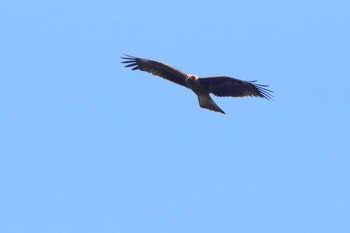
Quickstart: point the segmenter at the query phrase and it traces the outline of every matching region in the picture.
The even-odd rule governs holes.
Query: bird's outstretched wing
[[[270,100],[273,98],[272,91],[267,89],[267,85],[256,84],[255,81],[245,81],[229,77],[223,76],[218,77],[210,77],[200,79],[201,83],[208,92],[212,93],[217,96],[222,97],[226,96],[237,97],[242,97],[251,96],[264,98]]]
[[[163,63],[151,60],[125,55],[122,59],[126,60],[121,63],[126,63],[125,67],[132,67],[132,70],[139,70],[148,72],[152,74],[173,82],[183,86],[187,87],[185,80],[186,76],[186,74],[178,70]]]

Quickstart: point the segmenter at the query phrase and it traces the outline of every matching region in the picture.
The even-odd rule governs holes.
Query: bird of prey
[[[213,111],[225,114],[225,113],[212,99],[209,94],[211,93],[220,97],[244,97],[248,96],[259,97],[271,100],[272,98],[272,91],[267,89],[267,85],[256,84],[256,81],[245,81],[225,76],[221,76],[201,78],[199,76],[191,74],[186,74],[170,66],[160,62],[132,56],[126,55],[121,59],[125,60],[121,62],[127,65],[124,67],[130,67],[134,70],[138,70],[145,71],[190,89],[197,95],[200,107]]]

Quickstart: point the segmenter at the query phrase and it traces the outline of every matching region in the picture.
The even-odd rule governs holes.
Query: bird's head
[[[199,76],[192,74],[188,74],[186,78],[187,81],[195,81],[199,79]]]

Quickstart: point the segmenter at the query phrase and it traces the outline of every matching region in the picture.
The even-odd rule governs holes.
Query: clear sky
[[[196,0],[162,1],[120,1],[70,0],[50,1],[0,0],[0,188],[0,232],[13,233],[119,232],[124,233],[234,232],[287,233],[350,233],[350,2],[346,0],[300,0],[272,1],[245,0],[201,1]],[[196,96],[190,90],[146,73],[123,68],[120,58],[124,53],[164,62],[185,72],[206,76],[225,75],[269,85],[275,96],[273,101],[255,98],[213,98],[227,114],[219,114],[199,108]]]

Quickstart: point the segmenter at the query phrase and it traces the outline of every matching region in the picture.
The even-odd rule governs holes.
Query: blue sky
[[[345,0],[323,1],[256,1],[97,1],[87,0],[37,1],[1,0],[0,5],[0,62],[0,121],[0,232],[60,233],[65,232],[163,232],[240,232],[285,233],[304,232],[333,233],[350,231],[350,111],[349,107],[350,65],[350,2]],[[145,73],[124,68],[120,63],[120,57],[124,53],[165,62],[185,72],[206,76],[225,75],[270,85],[275,97],[273,101],[254,98],[235,99],[214,97],[215,102],[228,114],[224,115],[201,109],[198,105],[196,96],[189,90]]]

